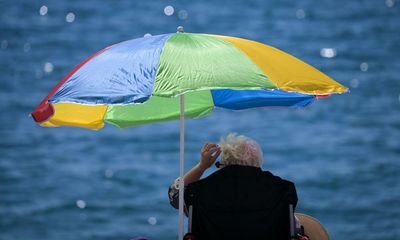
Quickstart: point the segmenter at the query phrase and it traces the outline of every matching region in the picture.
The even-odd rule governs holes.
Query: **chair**
[[[239,179],[235,177],[226,178],[222,178],[217,181],[210,179],[201,180],[192,184],[188,185],[185,191],[185,203],[189,219],[188,228],[188,232],[183,239],[190,240],[236,240],[245,240],[249,239],[254,240],[286,240],[295,235],[295,230],[290,231],[290,227],[294,228],[293,208],[297,202],[297,197],[292,195],[295,192],[293,183],[279,179],[280,184],[272,184],[268,181],[262,181],[266,178],[250,179],[258,176],[249,175]]]
[[[293,205],[289,204],[289,217],[288,221],[291,221],[290,226],[290,240],[306,239],[311,240],[329,240],[329,234],[321,223],[315,218],[311,216],[301,213],[295,213],[293,218]],[[184,240],[197,240],[196,235],[192,233],[192,223],[193,205],[190,205],[188,209],[188,216],[189,220],[188,225],[188,233],[184,236]],[[308,238],[301,238],[305,236]]]

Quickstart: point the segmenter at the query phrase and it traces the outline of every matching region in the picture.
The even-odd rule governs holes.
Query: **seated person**
[[[208,143],[203,146],[199,163],[195,166],[184,176],[185,192],[185,202],[191,201],[193,205],[193,214],[192,231],[198,240],[250,239],[255,240],[259,239],[284,240],[289,239],[289,204],[297,205],[297,196],[294,184],[267,171],[262,171],[263,153],[256,141],[242,135],[230,134],[218,144]],[[178,208],[179,199],[178,180],[169,189],[169,198],[172,206]],[[212,166],[222,152],[221,159],[218,170],[207,177],[199,180],[205,170]]]

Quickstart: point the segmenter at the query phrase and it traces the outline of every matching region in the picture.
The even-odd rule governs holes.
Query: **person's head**
[[[261,167],[263,162],[263,154],[261,149],[258,143],[252,139],[242,135],[238,135],[235,133],[231,133],[225,139],[221,138],[219,145],[222,151],[221,159],[220,163],[224,166],[233,165],[239,165],[246,166]]]

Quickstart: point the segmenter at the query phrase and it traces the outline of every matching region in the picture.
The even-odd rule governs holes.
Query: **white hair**
[[[221,163],[226,166],[229,165],[239,165],[246,166],[261,167],[263,162],[263,154],[261,149],[258,143],[252,139],[242,135],[238,135],[235,133],[231,133],[225,138],[227,139],[221,138],[221,139],[219,144],[222,150]]]

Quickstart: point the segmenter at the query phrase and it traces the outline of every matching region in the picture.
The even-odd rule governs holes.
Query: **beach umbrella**
[[[180,118],[180,180],[183,181],[184,169],[184,118],[195,118],[205,116],[216,106],[235,110],[267,106],[306,106],[319,96],[328,96],[334,93],[342,93],[348,91],[345,87],[313,67],[278,49],[258,42],[234,37],[205,34],[184,33],[183,28],[179,28],[177,33],[143,37],[115,44],[105,48],[82,62],[63,78],[30,115],[42,126],[50,127],[59,126],[73,126],[94,129],[102,128],[105,122],[120,127],[128,127],[153,122]],[[183,184],[181,181],[179,212],[179,239],[183,238]]]

